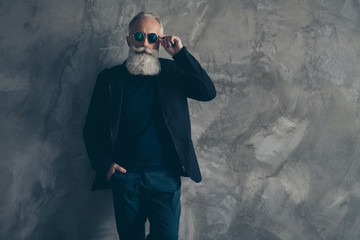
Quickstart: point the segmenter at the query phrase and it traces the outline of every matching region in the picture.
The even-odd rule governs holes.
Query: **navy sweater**
[[[122,116],[119,131],[119,140],[117,146],[119,153],[117,163],[129,171],[151,171],[167,169],[171,170],[175,165],[180,166],[176,160],[175,149],[164,122],[161,110],[161,105],[157,94],[156,81],[158,81],[158,76],[131,75],[127,74],[125,82],[122,109]]]

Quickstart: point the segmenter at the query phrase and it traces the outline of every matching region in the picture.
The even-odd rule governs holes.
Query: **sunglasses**
[[[134,34],[130,36],[133,36],[135,40],[140,42],[144,40],[145,36],[147,36],[148,42],[151,43],[155,43],[158,39],[157,35],[155,33],[145,34],[141,32],[137,32]]]

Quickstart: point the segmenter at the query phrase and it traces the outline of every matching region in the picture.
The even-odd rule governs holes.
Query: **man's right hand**
[[[122,173],[126,173],[126,169],[122,167],[115,163],[113,163],[110,168],[108,172],[106,177],[109,182],[112,175],[113,175],[115,171],[118,171]]]

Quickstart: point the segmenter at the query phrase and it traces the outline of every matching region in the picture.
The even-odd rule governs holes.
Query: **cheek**
[[[140,42],[133,40],[132,43],[132,45],[136,47],[140,47],[144,45],[142,44],[144,43]]]

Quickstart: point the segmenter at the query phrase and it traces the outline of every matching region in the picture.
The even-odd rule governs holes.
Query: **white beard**
[[[129,54],[128,58],[126,62],[126,67],[129,72],[133,75],[156,75],[160,73],[161,69],[159,58],[159,51],[154,49],[149,49],[142,47],[137,47],[131,46],[129,49]]]

